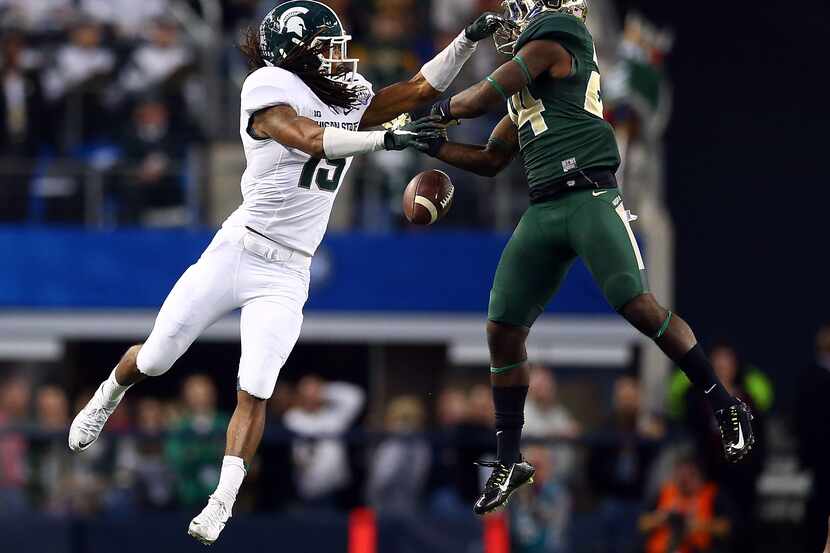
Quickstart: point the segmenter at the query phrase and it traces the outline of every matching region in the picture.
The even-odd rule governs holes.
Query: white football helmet
[[[493,35],[497,50],[501,53],[510,55],[514,54],[514,48],[518,38],[531,21],[543,13],[549,11],[565,13],[586,20],[588,13],[588,0],[504,0],[502,4],[505,18],[509,23],[503,26]]]

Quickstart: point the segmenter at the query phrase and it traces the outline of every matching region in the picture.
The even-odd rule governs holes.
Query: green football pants
[[[488,316],[488,320],[530,328],[560,287],[577,256],[581,257],[610,305],[618,311],[631,300],[647,291],[644,263],[618,189],[604,190],[582,190],[567,192],[564,196],[547,202],[531,205],[523,216],[512,237],[502,254],[491,291]]]

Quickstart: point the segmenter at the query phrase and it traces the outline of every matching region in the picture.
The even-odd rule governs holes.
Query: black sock
[[[677,362],[692,383],[694,387],[702,393],[715,411],[727,408],[734,404],[735,400],[719,381],[709,360],[705,354],[701,346],[697,344]]]
[[[521,461],[520,445],[521,435],[524,422],[524,405],[528,390],[528,386],[519,386],[517,387],[493,387],[493,392],[496,420],[495,424],[497,440],[497,456],[500,463],[507,465]]]

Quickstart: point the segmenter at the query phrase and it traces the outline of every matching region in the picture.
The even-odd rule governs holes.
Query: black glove
[[[508,20],[492,12],[485,12],[480,16],[471,24],[465,28],[465,36],[470,40],[476,42],[491,36],[501,27],[508,24]]]
[[[448,141],[446,126],[440,122],[440,117],[435,115],[430,115],[414,121],[411,125],[423,125],[429,128],[437,128],[437,132],[430,132],[423,135],[423,138],[412,144],[413,148],[432,157],[437,157],[441,147]]]
[[[428,116],[409,123],[399,129],[387,131],[384,140],[385,149],[399,151],[408,148],[413,148],[422,152],[428,153],[434,148],[430,145],[439,140],[446,140],[446,131],[445,126],[440,123],[440,118],[433,116]]]

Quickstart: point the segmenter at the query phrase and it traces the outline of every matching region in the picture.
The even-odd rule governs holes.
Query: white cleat
[[[85,450],[91,446],[98,438],[110,415],[115,411],[117,404],[110,406],[104,404],[102,392],[103,383],[95,393],[88,403],[73,420],[69,433],[68,443],[71,450],[77,452]]]
[[[211,495],[207,505],[190,523],[188,529],[188,534],[202,543],[206,545],[212,545],[218,538],[231,515],[231,510],[227,508],[224,502]]]

